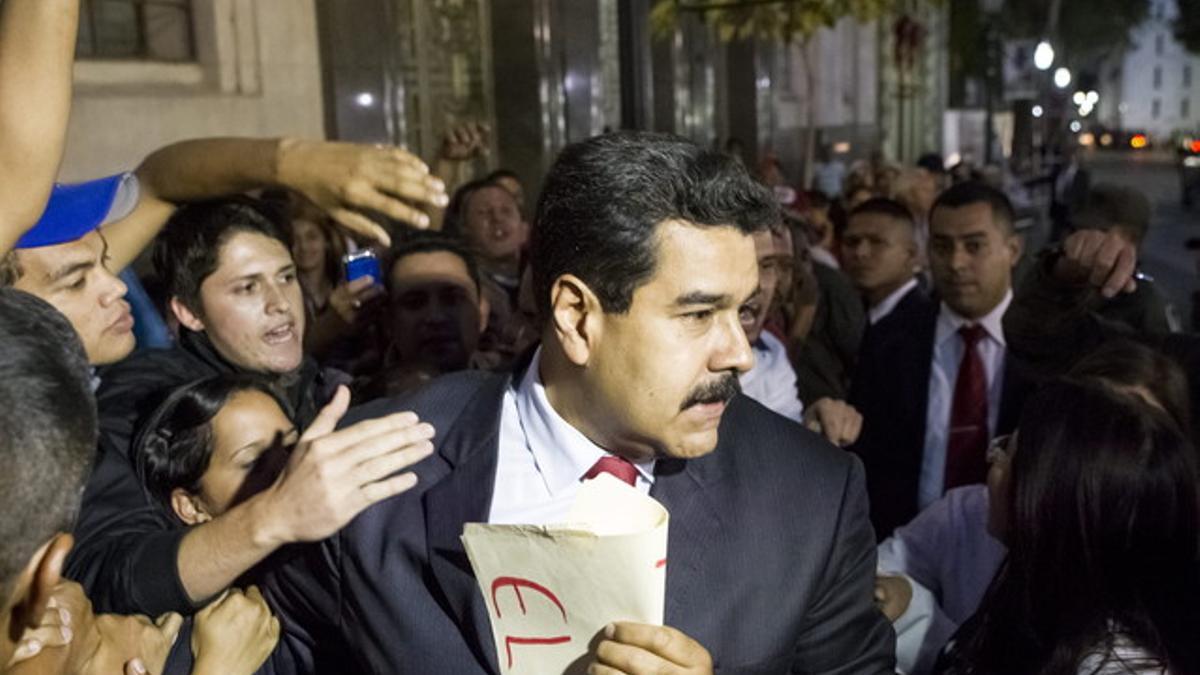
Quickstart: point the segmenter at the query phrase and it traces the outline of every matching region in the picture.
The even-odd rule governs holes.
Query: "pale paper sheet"
[[[660,503],[606,473],[582,484],[567,524],[546,526],[466,524],[462,539],[487,606],[502,673],[548,675],[582,672],[584,658],[603,627],[612,621],[630,621],[662,625],[664,614],[668,513]]]

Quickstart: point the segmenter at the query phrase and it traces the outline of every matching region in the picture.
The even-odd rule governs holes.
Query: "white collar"
[[[982,326],[989,337],[1001,345],[1006,346],[1002,323],[1003,316],[1011,303],[1013,295],[1010,287],[1004,297],[990,312],[979,319],[973,321],[960,316],[942,301],[937,321],[935,344],[940,345],[946,340],[955,335],[960,328],[966,325],[976,324]]]
[[[526,444],[550,493],[556,495],[579,481],[601,458],[613,455],[590,440],[581,432],[561,417],[549,402],[540,373],[540,346],[535,352],[526,372],[514,393],[520,422],[524,431]],[[650,460],[633,464],[645,480],[653,484],[655,460]]]
[[[917,279],[914,277],[894,291],[873,307],[869,308],[868,313],[869,323],[874,324],[892,312],[907,293],[911,290],[917,287]]]

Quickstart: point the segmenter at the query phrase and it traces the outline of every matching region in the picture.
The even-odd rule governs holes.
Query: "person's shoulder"
[[[367,419],[371,419],[402,411],[413,411],[424,420],[434,423],[455,418],[466,404],[489,385],[499,388],[508,379],[506,375],[476,370],[464,370],[435,378],[418,389],[401,395],[376,399],[354,407],[347,414],[342,422],[343,426]]]
[[[939,309],[939,304],[920,288],[912,288],[900,301],[893,310],[868,329],[864,338],[864,350],[883,347],[931,342],[934,336]]]
[[[146,349],[137,351],[118,363],[99,370],[100,385],[97,391],[97,399],[103,415],[104,407],[141,395],[156,392],[165,388],[170,388],[207,375],[205,365],[178,346],[167,349]]]
[[[820,435],[806,428],[801,424],[776,413],[745,395],[736,397],[731,403],[721,429],[723,439],[730,450],[731,459],[742,465],[753,468],[754,472],[788,481],[798,479],[822,481],[845,475],[858,460],[854,455],[833,445]]]

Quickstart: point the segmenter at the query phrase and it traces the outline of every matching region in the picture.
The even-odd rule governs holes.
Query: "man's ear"
[[[187,525],[195,525],[210,521],[212,517],[198,497],[180,488],[175,488],[171,494],[171,506],[176,515]]]
[[[586,284],[576,276],[567,274],[555,280],[550,290],[550,319],[552,327],[564,353],[571,362],[579,366],[586,365],[600,335],[602,309],[598,298]]]
[[[53,537],[36,552],[18,578],[11,600],[9,623],[9,637],[15,642],[27,628],[36,628],[40,623],[54,589],[62,579],[62,572],[66,558],[74,543],[72,535],[60,532]]]
[[[194,332],[200,332],[204,330],[204,326],[199,317],[176,296],[172,296],[170,300],[170,308],[182,326]]]
[[[1011,260],[1011,266],[1015,267],[1019,261],[1024,250],[1024,239],[1021,235],[1014,233],[1008,239],[1005,245],[1009,248]]]

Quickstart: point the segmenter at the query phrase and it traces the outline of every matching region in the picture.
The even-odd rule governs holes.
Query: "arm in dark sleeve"
[[[340,631],[340,609],[339,534],[321,543],[297,544],[286,547],[267,559],[248,575],[248,581],[259,585],[272,611],[280,622],[281,634],[279,643],[260,671],[265,674],[294,675],[333,672],[354,672],[356,664],[345,643]]]
[[[823,574],[823,593],[808,616],[797,646],[791,672],[796,673],[849,674],[854,673],[893,673],[895,664],[895,635],[890,623],[874,603],[874,583],[876,568],[875,536],[868,518],[868,508],[862,464],[856,457],[850,456],[833,548]]]
[[[158,505],[148,502],[135,471],[124,453],[114,450],[103,441],[85,491],[80,514],[75,527],[76,545],[67,562],[66,574],[83,586],[98,613],[145,614],[153,617],[171,610],[189,615],[198,608],[189,598],[179,578],[177,562],[178,548],[186,530],[172,523]]]
[[[1026,279],[1016,291],[1003,320],[1007,349],[1035,372],[1050,377],[1062,374],[1080,357],[1121,332],[1116,326],[1099,318],[1093,310],[1093,291],[1087,288],[1062,283],[1053,276],[1052,269],[1058,254],[1051,250],[1042,253]]]

